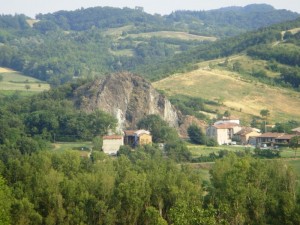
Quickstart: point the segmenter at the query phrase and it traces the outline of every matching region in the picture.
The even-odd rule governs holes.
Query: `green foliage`
[[[297,210],[295,196],[295,176],[289,167],[279,161],[270,161],[266,164],[265,162],[248,157],[244,158],[238,158],[231,154],[230,156],[219,161],[217,161],[214,167],[211,171],[211,176],[212,188],[210,199],[216,209],[220,213],[218,218],[227,222],[225,223],[232,224],[295,224],[298,219],[293,214]],[[287,185],[278,185],[284,183]]]
[[[183,141],[172,141],[174,142],[169,142],[165,144],[164,150],[165,150],[167,156],[177,162],[191,161],[191,153],[188,149],[186,145]]]
[[[208,120],[207,116],[202,113],[198,112],[201,111],[212,112],[206,105],[218,104],[217,102],[205,100],[199,97],[193,97],[182,95],[175,95],[170,97],[170,100],[173,105],[180,110],[183,114],[187,115],[191,115],[203,120]]]
[[[235,36],[243,32],[253,30],[282,21],[288,21],[297,17],[295,13],[270,8],[266,11],[260,9],[265,7],[261,5],[251,7],[249,12],[248,7],[223,10],[203,11],[199,12],[191,11],[177,11],[165,16],[147,14],[141,10],[125,8],[97,7],[72,11],[61,11],[51,14],[37,15],[38,21],[33,22],[33,27],[29,26],[24,15],[6,16],[0,16],[0,42],[6,44],[1,46],[0,66],[9,67],[26,74],[48,82],[53,86],[57,86],[78,77],[87,77],[102,76],[108,72],[127,70],[142,74],[153,81],[173,73],[187,71],[196,68],[194,64],[198,61],[212,59],[240,52],[254,45],[269,43],[281,39],[281,31],[277,26],[273,29],[265,29],[258,32],[231,39],[218,41],[214,44],[200,40],[198,35],[195,40],[185,40],[181,38],[167,37],[144,37],[143,33],[158,31],[181,32],[210,37],[224,37]],[[297,36],[286,36],[288,41],[297,41]],[[297,26],[297,21],[282,25],[288,27]],[[124,50],[133,54],[123,55],[117,53]]]
[[[103,145],[103,138],[100,136],[96,136],[98,137],[93,138],[92,143],[93,141],[93,150],[101,150]]]
[[[299,121],[291,120],[292,121],[277,123],[275,123],[275,127],[273,129],[272,127],[272,132],[285,133],[289,133],[289,134],[293,133],[292,130],[292,129],[296,128],[300,126],[300,122]]]
[[[7,225],[11,224],[11,217],[10,213],[12,201],[11,191],[9,187],[5,184],[3,177],[0,175],[0,214],[0,224]]]
[[[140,120],[137,125],[139,129],[145,129],[150,131],[152,136],[153,141],[156,143],[166,142],[179,140],[179,137],[176,130],[173,128],[169,127],[169,125],[158,115],[156,115],[152,114],[154,115],[149,115]]]
[[[263,109],[260,111],[260,115],[264,118],[266,118],[270,116],[270,111],[267,109]]]
[[[256,148],[254,151],[254,152],[257,157],[266,158],[276,158],[280,157],[280,151],[277,149],[264,149]]]
[[[198,144],[202,144],[202,145],[206,144],[206,136],[202,130],[202,129],[197,126],[196,124],[193,124],[189,126],[187,131],[188,133],[188,135],[192,143]]]
[[[214,138],[207,138],[206,143],[207,146],[214,147],[218,146],[218,143],[216,139]]]

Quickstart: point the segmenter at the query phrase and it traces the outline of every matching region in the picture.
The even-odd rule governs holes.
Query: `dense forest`
[[[35,21],[23,15],[0,15],[0,66],[12,68],[25,74],[48,82],[54,87],[78,77],[89,77],[102,76],[107,73],[126,70],[141,74],[151,80],[156,80],[174,73],[193,69],[196,61],[225,56],[243,51],[255,45],[269,43],[280,39],[280,32],[290,24],[296,27],[300,21],[284,23],[282,27],[262,29],[256,32],[240,36],[235,35],[280,22],[296,19],[298,14],[283,10],[276,10],[272,7],[267,5],[252,5],[244,7],[230,8],[207,11],[178,11],[166,16],[146,14],[140,6],[135,9],[123,8],[99,7],[69,11],[61,11],[51,14],[39,14]],[[143,35],[159,31],[169,32],[167,36],[161,34],[148,37]],[[174,32],[183,32],[188,38],[177,38]],[[215,38],[221,39],[213,44],[212,42]],[[225,37],[237,36],[231,39]]]

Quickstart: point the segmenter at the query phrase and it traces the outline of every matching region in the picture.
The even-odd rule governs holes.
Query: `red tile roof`
[[[123,136],[117,135],[106,135],[108,136],[103,136],[103,140],[112,140],[123,139]]]
[[[298,136],[296,135],[289,134],[285,134],[277,138],[274,139],[281,140],[289,140],[295,136]]]
[[[126,136],[134,136],[136,131],[137,130],[126,130],[124,131],[125,135]]]
[[[244,128],[235,134],[239,135],[243,135],[241,136],[246,135],[254,131],[253,128],[249,127],[244,127]]]
[[[282,136],[286,134],[282,133],[278,133],[266,132],[268,133],[264,133],[257,137],[260,138],[277,138]]]
[[[241,125],[234,123],[221,123],[223,124],[213,125],[213,126],[218,129],[227,129],[237,127]]]

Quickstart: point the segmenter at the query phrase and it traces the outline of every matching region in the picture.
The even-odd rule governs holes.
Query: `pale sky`
[[[300,4],[299,0],[229,0],[209,0],[211,1],[203,0],[132,0],[53,0],[49,1],[41,0],[0,0],[0,14],[24,14],[30,17],[34,18],[36,14],[53,12],[61,10],[74,10],[82,7],[85,8],[99,6],[109,6],[122,8],[125,7],[133,8],[136,6],[144,7],[145,12],[153,14],[156,13],[163,15],[171,13],[173,11],[181,9],[190,10],[202,10],[215,9],[230,6],[243,6],[256,3],[264,3],[272,5],[277,9],[286,9],[300,13]]]

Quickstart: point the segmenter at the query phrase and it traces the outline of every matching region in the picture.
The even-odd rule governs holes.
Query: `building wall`
[[[231,140],[228,135],[228,129],[217,129],[217,140],[219,145],[225,144],[229,144],[231,141]]]
[[[139,137],[139,143],[140,145],[151,144],[152,142],[152,136],[148,134],[141,134]]]
[[[227,144],[231,143],[233,135],[234,134],[241,130],[241,127],[237,126],[233,128],[223,129],[217,129],[217,128],[213,126],[209,126],[206,131],[206,135],[210,138],[215,138],[217,141],[219,145],[226,144]]]
[[[105,139],[103,140],[103,144],[102,149],[104,153],[109,154],[117,154],[118,150],[119,150],[120,146],[124,145],[123,138],[121,139]]]

